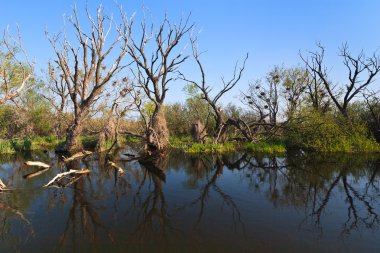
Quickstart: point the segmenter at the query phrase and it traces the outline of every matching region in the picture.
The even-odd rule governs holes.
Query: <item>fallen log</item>
[[[50,168],[50,165],[47,164],[39,161],[26,161],[24,164],[28,166],[34,166],[46,168]]]
[[[29,179],[35,177],[44,173],[50,169],[51,168],[44,168],[46,169],[39,170],[35,172],[27,174],[22,177],[25,179]]]
[[[63,156],[64,160],[62,160],[66,163],[74,160],[79,159],[92,154],[92,152],[91,151],[87,151],[86,150],[79,152],[74,154],[74,155],[71,156],[66,158],[66,157]]]
[[[69,175],[81,175],[90,173],[91,171],[87,169],[88,170],[70,170],[67,172],[60,173],[58,174],[50,181],[45,185],[42,187],[48,187],[54,183],[59,181],[61,179]]]
[[[108,161],[108,164],[115,169],[116,169],[116,170],[119,174],[120,175],[124,174],[125,173],[123,169],[115,164],[114,162],[110,161]]]

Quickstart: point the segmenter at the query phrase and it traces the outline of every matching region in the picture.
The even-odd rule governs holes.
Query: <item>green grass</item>
[[[249,152],[256,152],[273,154],[284,153],[286,152],[286,148],[284,144],[282,143],[272,143],[261,142],[257,143],[245,143],[242,145],[244,150],[248,151]]]
[[[211,140],[207,140],[210,142],[204,144],[200,143],[195,143],[192,138],[191,136],[171,136],[170,139],[170,146],[175,149],[179,149],[184,151],[188,153],[223,153],[236,151],[236,148],[235,143],[222,143],[215,144],[211,143]]]
[[[172,136],[170,139],[170,143],[171,147],[176,149],[180,149],[188,153],[223,153],[239,151],[255,152],[270,153],[272,154],[277,153],[286,153],[286,148],[284,142],[280,140],[264,143],[243,143],[235,142],[219,143],[215,144],[211,143],[211,140],[208,140],[208,142],[203,144],[199,143],[195,143],[190,136]]]
[[[58,143],[62,141],[54,136],[43,136],[45,137],[40,137],[22,138],[24,139],[17,138],[9,140],[0,140],[0,153],[3,154],[10,154],[23,151],[27,151],[38,150],[54,148]]]
[[[170,146],[173,148],[177,149],[181,149],[185,150],[191,147],[194,143],[193,138],[192,140],[191,136],[170,136]]]
[[[224,153],[236,151],[236,148],[234,143],[230,143],[216,144],[210,143],[202,144],[198,143],[194,143],[186,149],[185,150],[186,152],[191,153]]]
[[[125,138],[126,142],[129,143],[139,143],[143,140],[140,138],[135,136],[127,135]]]

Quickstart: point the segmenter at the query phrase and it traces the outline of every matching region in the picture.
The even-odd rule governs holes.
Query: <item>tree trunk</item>
[[[157,105],[153,114],[150,122],[149,123],[149,127],[147,130],[146,147],[148,152],[162,151],[165,150],[169,142],[169,131],[167,127],[167,121],[166,123],[165,113],[163,108],[162,105]]]
[[[214,110],[216,114],[216,122],[215,129],[213,137],[213,143],[217,143],[220,141],[224,142],[224,138],[225,130],[224,123],[225,123],[223,119],[224,116],[222,111],[221,110],[217,108],[218,109],[214,109]]]
[[[79,113],[79,114],[75,116],[74,123],[68,128],[67,132],[66,139],[62,146],[57,148],[57,151],[62,152],[72,152],[77,151],[83,149],[82,145],[79,141],[79,136],[81,135],[83,128],[84,113]]]
[[[206,129],[203,123],[199,118],[192,126],[191,130],[191,134],[194,141],[198,143],[204,143],[204,141],[207,135]]]

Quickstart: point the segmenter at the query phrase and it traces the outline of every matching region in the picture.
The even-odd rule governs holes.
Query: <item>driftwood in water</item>
[[[2,190],[8,187],[6,187],[6,186],[0,178],[0,190]]]
[[[46,168],[50,168],[50,165],[47,164],[42,162],[36,161],[26,161],[24,164],[28,166],[34,166]]]
[[[64,162],[66,163],[74,160],[79,159],[92,154],[92,152],[91,151],[87,151],[86,150],[79,152],[74,154],[74,155],[71,156],[66,158],[67,157],[62,157],[64,158]]]
[[[51,181],[42,187],[48,187],[52,185],[52,184],[56,182],[59,183],[59,181],[63,178],[64,178],[69,175],[81,175],[90,173],[91,171],[87,169],[88,170],[70,170],[67,172],[60,173],[55,176]],[[71,181],[70,185],[72,183]],[[67,184],[66,185],[67,187]]]
[[[29,179],[42,174],[48,171],[51,168],[44,168],[46,169],[39,170],[35,172],[27,174],[22,177],[25,179]]]
[[[108,161],[108,164],[115,169],[116,169],[116,170],[119,174],[120,175],[124,174],[125,173],[123,169],[115,164],[114,162],[110,161]]]

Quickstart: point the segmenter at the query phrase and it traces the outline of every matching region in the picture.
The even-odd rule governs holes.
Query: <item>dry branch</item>
[[[108,161],[108,164],[112,167],[118,172],[120,176],[125,173],[123,169],[115,164],[113,161]]]
[[[42,162],[36,161],[26,161],[24,164],[28,166],[34,166],[46,168],[50,168],[50,165],[47,164]]]
[[[67,157],[67,158],[63,156],[64,160],[65,163],[78,159],[79,159],[92,154],[92,152],[91,151],[87,151],[86,150],[76,153],[70,157]]]
[[[91,171],[87,169],[88,170],[70,170],[67,172],[60,173],[58,174],[50,181],[45,185],[42,187],[48,187],[52,185],[53,183],[57,182],[63,178],[69,175],[81,175],[90,173]]]
[[[6,186],[0,178],[0,190],[2,190],[8,187],[6,187]]]

